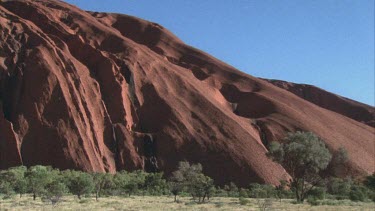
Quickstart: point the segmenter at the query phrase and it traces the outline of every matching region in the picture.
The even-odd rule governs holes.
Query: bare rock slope
[[[364,123],[370,126],[375,127],[375,111],[374,107],[334,94],[314,86],[305,84],[299,84],[278,80],[264,79],[279,87],[287,90],[302,98],[319,106],[338,113],[360,122]]]
[[[375,143],[374,128],[339,113],[328,110],[319,104],[314,104],[269,83],[241,72],[201,51],[188,46],[160,25],[125,15],[87,12],[60,1],[50,0],[14,0],[0,3],[0,169],[22,164],[27,165],[43,164],[61,168],[71,168],[89,171],[109,171],[143,169],[147,171],[164,171],[168,173],[174,170],[178,161],[185,160],[202,163],[206,173],[221,184],[233,181],[240,185],[246,185],[250,182],[262,182],[276,184],[289,176],[283,168],[266,157],[268,142],[282,138],[287,132],[299,130],[312,131],[322,138],[333,153],[340,147],[346,148],[350,156],[350,172],[358,175],[372,173],[375,169]],[[374,108],[370,106],[369,111],[374,112]]]

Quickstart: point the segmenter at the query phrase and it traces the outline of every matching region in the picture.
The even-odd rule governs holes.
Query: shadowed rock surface
[[[283,138],[287,132],[299,130],[312,131],[322,138],[333,153],[340,147],[348,149],[350,173],[356,175],[372,173],[375,169],[375,143],[374,128],[358,121],[367,122],[367,113],[362,115],[359,102],[350,101],[354,106],[349,112],[361,116],[348,118],[345,112],[330,112],[325,105],[342,101],[330,101],[331,94],[326,92],[324,103],[311,103],[266,81],[247,75],[201,51],[188,46],[160,25],[125,15],[91,12],[86,12],[63,2],[48,0],[17,0],[0,3],[0,96],[2,107],[0,117],[0,169],[23,164],[28,166],[37,164],[50,165],[63,169],[70,168],[88,171],[109,171],[143,169],[147,171],[164,171],[168,174],[176,168],[178,161],[184,160],[202,163],[206,174],[214,178],[219,185],[232,181],[242,186],[255,182],[276,184],[289,176],[283,168],[266,157],[267,143]],[[369,112],[374,113],[374,107],[368,107]]]

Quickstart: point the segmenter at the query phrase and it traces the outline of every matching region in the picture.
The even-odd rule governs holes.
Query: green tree
[[[202,173],[201,173],[194,175],[191,179],[188,184],[188,189],[191,195],[194,197],[198,198],[198,202],[203,203],[205,202],[205,199],[209,199],[211,195],[214,191],[214,186],[213,181],[210,177],[206,176]]]
[[[129,179],[128,183],[126,184],[124,188],[125,188],[125,192],[130,196],[133,194],[136,194],[137,191],[143,188],[144,183],[146,175],[141,171],[134,171],[136,172],[132,172],[128,173]]]
[[[57,174],[57,172],[52,170],[52,168],[48,166],[44,166],[36,165],[38,166],[33,166],[29,168],[25,175],[27,179],[28,187],[29,191],[33,194],[33,200],[35,200],[37,196],[39,196],[43,194],[45,190],[46,185],[52,182],[54,178]]]
[[[291,186],[295,193],[296,198],[298,202],[303,202],[313,188],[321,182],[320,172],[326,169],[332,158],[331,154],[323,142],[314,134],[310,132],[298,132],[294,133],[289,133],[281,142],[281,144],[273,141],[269,147],[268,156],[278,163],[282,165],[290,175],[292,177]]]
[[[115,176],[114,181],[120,194],[126,194],[130,197],[133,193],[134,194],[144,186],[146,174],[145,173],[141,171],[136,171],[132,172],[120,171],[122,172],[118,172]]]
[[[128,183],[130,182],[130,177],[126,171],[120,171],[115,174],[113,180],[117,191],[119,195],[123,195],[127,193],[126,191]]]
[[[205,176],[202,172],[203,169],[201,164],[195,164],[191,165],[187,162],[180,162],[177,171],[173,172],[172,175],[175,179],[172,178],[172,180],[175,184],[176,190],[170,190],[175,192],[175,201],[177,195],[176,193],[180,190],[185,189],[191,194],[194,199],[198,199],[198,202],[203,203],[206,199],[210,197],[214,191],[214,187],[213,180],[207,176]]]
[[[144,187],[148,193],[148,194],[155,195],[160,195],[166,193],[167,186],[167,182],[166,181],[163,177],[163,173],[150,173],[146,175],[144,183]]]
[[[13,195],[14,191],[12,188],[11,184],[7,181],[3,180],[0,180],[0,194],[4,195],[4,198],[8,198]]]
[[[169,179],[169,183],[168,181],[169,188],[171,192],[174,196],[174,202],[177,202],[177,196],[183,191],[185,187],[184,182],[184,178],[181,172],[180,171],[177,171],[173,172],[171,177]]]
[[[93,179],[91,175],[87,173],[79,171],[64,171],[64,177],[66,177],[66,184],[70,192],[71,193],[75,195],[81,200],[81,196],[85,194],[89,194],[93,191],[94,187],[94,183]]]
[[[50,183],[46,185],[44,195],[43,193],[44,198],[48,199],[54,205],[60,201],[60,200],[63,196],[68,190],[68,189],[61,179],[56,179]]]
[[[101,197],[102,192],[107,189],[107,190],[112,188],[113,186],[113,177],[111,174],[107,173],[94,173],[92,174],[94,185],[96,201],[98,201],[98,198]]]
[[[27,182],[25,176],[27,169],[25,166],[20,166],[18,167],[13,167],[7,170],[7,179],[10,183],[15,192],[18,193],[21,198],[23,194],[26,193],[27,189]]]

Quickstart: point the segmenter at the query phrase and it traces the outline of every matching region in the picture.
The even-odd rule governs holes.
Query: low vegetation
[[[355,180],[351,178],[342,178],[334,177],[328,168],[337,169],[346,162],[345,151],[341,149],[332,156],[321,140],[312,133],[297,132],[289,135],[280,143],[272,143],[269,149],[269,156],[275,161],[283,165],[292,177],[291,181],[281,181],[277,187],[265,184],[250,183],[247,187],[238,188],[233,182],[223,186],[215,186],[213,179],[204,174],[202,165],[185,162],[180,162],[177,169],[168,178],[161,173],[147,173],[143,171],[136,171],[132,172],[122,171],[115,174],[105,173],[89,173],[72,170],[61,171],[48,166],[33,166],[28,168],[21,166],[0,171],[0,209],[41,209],[45,206],[58,206],[62,209],[72,206],[78,209],[84,208],[99,209],[121,206],[129,207],[133,205],[129,201],[134,200],[134,206],[140,206],[137,202],[146,204],[140,209],[181,209],[193,206],[204,208],[229,209],[228,205],[237,210],[247,210],[251,209],[264,210],[289,206],[293,208],[335,206],[350,206],[365,208],[374,208],[375,194],[375,173],[364,180]],[[153,202],[156,206],[147,205],[148,202]]]

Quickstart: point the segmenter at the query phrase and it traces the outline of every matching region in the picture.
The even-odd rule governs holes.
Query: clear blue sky
[[[317,0],[311,1],[293,0],[127,0],[90,1],[83,0],[65,0],[86,10],[129,14],[135,16],[158,23],[167,28],[188,44],[203,50],[239,69],[253,76],[290,81],[300,83],[312,84],[327,90],[374,106],[374,0]]]

